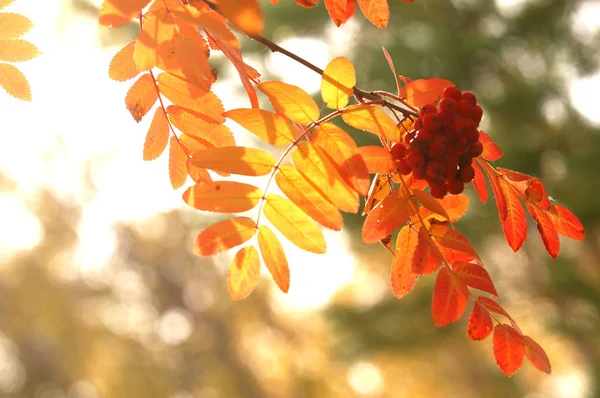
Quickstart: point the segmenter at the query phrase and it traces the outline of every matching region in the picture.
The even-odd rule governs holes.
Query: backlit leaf
[[[339,109],[345,107],[348,103],[349,97],[353,96],[353,89],[356,84],[356,73],[353,65],[346,57],[336,57],[326,67],[323,74],[321,82],[321,95],[326,106],[333,109]]]
[[[191,163],[191,158],[188,158],[187,162],[187,166],[188,174],[192,180],[196,183],[203,182],[211,182],[212,178],[206,169],[197,167]]]
[[[31,101],[31,91],[30,86],[26,78],[21,71],[12,65],[4,63],[0,63],[0,86],[3,87],[6,92],[16,98],[26,101]]]
[[[433,247],[429,237],[427,229],[423,226],[420,226],[418,233],[418,238],[416,247],[412,256],[412,272],[419,275],[428,275],[436,271],[442,263],[442,261],[437,250]]]
[[[109,77],[114,80],[119,81],[125,81],[135,77],[140,73],[134,61],[133,56],[135,45],[135,41],[132,41],[113,56],[109,68]]]
[[[499,297],[493,283],[488,273],[485,268],[477,264],[462,262],[458,262],[453,264],[452,265],[453,271],[460,276],[467,286],[492,294],[495,298]]]
[[[268,97],[275,110],[295,122],[304,125],[317,120],[320,113],[319,108],[310,95],[300,88],[292,85],[277,81],[266,81],[258,84],[258,88]]]
[[[266,202],[263,208],[264,213],[267,219],[288,239],[298,247],[307,251],[315,253],[324,253],[326,250],[326,244],[325,239],[320,229],[315,222],[311,219],[297,206],[287,199],[275,194],[269,194],[266,198]]]
[[[177,24],[180,34],[175,36],[174,41],[176,52],[177,70],[176,74],[184,76],[186,80],[201,89],[208,91],[215,80],[208,58],[209,52],[208,45],[204,37],[195,29],[185,24]],[[170,72],[175,70],[168,68],[166,70]]]
[[[135,63],[138,70],[142,71],[146,71],[151,69],[157,65],[157,50],[159,42],[157,36],[160,29],[160,15],[157,13],[146,13],[143,19],[142,29],[136,39],[134,48],[133,57]]]
[[[218,37],[222,42],[226,43],[234,48],[240,48],[240,44],[236,37],[227,25],[227,20],[220,14],[212,9],[204,2],[196,1],[193,6],[179,5],[170,8],[171,12],[177,17],[182,19],[191,24],[202,28],[213,36]]]
[[[486,133],[480,130],[479,133],[479,140],[483,146],[483,151],[481,157],[489,161],[495,161],[503,157],[503,153],[500,149],[492,140]]]
[[[14,0],[0,0],[0,9],[1,9],[13,3]]]
[[[293,163],[304,177],[308,179],[318,191],[322,193],[334,206],[343,211],[355,214],[358,210],[359,202],[358,194],[343,179],[333,164],[323,152],[315,144],[305,141],[298,143],[297,148],[293,151],[292,156]]]
[[[250,36],[263,34],[264,26],[264,19],[257,0],[220,0],[218,3],[218,11],[229,20],[234,26]]]
[[[347,21],[353,14],[355,5],[353,0],[325,0],[324,2],[327,10],[331,18],[334,23],[338,27]]]
[[[40,52],[35,45],[25,40],[17,39],[12,39],[6,40],[0,39],[0,61],[15,62],[20,62],[32,59],[40,55]]]
[[[314,220],[325,227],[331,229],[338,231],[342,229],[343,225],[343,219],[341,214],[336,207],[323,197],[321,193],[316,190],[295,167],[288,165],[281,165],[275,177],[277,184],[284,194],[295,204]]]
[[[160,156],[168,144],[169,138],[169,128],[168,121],[162,108],[157,107],[154,116],[146,136],[144,144],[143,157],[144,160],[153,160]]]
[[[194,115],[208,122],[218,124],[222,123],[226,120],[223,115],[224,109],[222,103],[214,93],[205,91],[180,77],[167,73],[161,73],[157,78],[159,85],[160,92],[174,104],[182,108],[186,108],[186,111],[193,111]]]
[[[460,252],[465,254],[471,259],[480,259],[473,247],[461,233],[444,225],[438,224],[433,224],[430,228],[429,232],[438,244],[452,251]]]
[[[559,205],[552,205],[546,213],[549,216],[557,232],[557,233],[575,240],[583,240],[585,236],[585,230],[580,220],[570,211],[564,207]]]
[[[118,27],[130,22],[134,18],[138,16],[140,12],[151,0],[104,0],[104,1],[100,8],[99,15],[99,21],[101,25],[112,27]]]
[[[230,266],[227,281],[228,289],[232,300],[242,300],[249,296],[256,287],[260,278],[260,260],[256,248],[252,246],[247,246],[240,249],[235,256]]]
[[[420,275],[412,273],[412,262],[410,254],[413,252],[417,242],[417,233],[408,225],[403,227],[397,235],[396,244],[396,248],[391,266],[391,284],[394,295],[398,298],[402,298],[411,291]]]
[[[527,225],[525,212],[517,194],[509,183],[502,178],[499,178],[500,185],[506,201],[507,209],[507,218],[502,222],[502,226],[505,237],[509,245],[515,252],[519,250],[525,241],[527,236]]]
[[[356,105],[352,105],[343,110],[342,117],[345,123],[357,129],[367,131],[393,141],[400,141],[400,133],[394,121],[382,110],[375,106],[367,104],[360,104]]]
[[[453,221],[450,216],[445,209],[441,202],[434,198],[428,193],[424,191],[417,189],[412,190],[412,194],[419,202],[425,209],[429,210],[429,212],[443,216],[446,220]],[[444,198],[456,197],[458,195],[449,195]]]
[[[469,296],[468,290],[462,279],[453,274],[447,267],[442,267],[438,273],[433,291],[432,314],[435,327],[443,327],[459,319],[465,311]]]
[[[494,328],[493,345],[494,356],[499,367],[507,376],[511,376],[521,367],[525,353],[525,349],[523,343],[522,336],[510,326],[505,324],[499,324]]]
[[[257,227],[253,219],[246,217],[237,217],[221,221],[210,226],[203,230],[197,237],[194,243],[193,250],[194,254],[202,256],[208,256],[222,252],[242,244],[250,239],[255,234]]]
[[[276,235],[266,226],[259,226],[258,242],[262,258],[267,268],[268,269],[277,285],[284,293],[288,293],[290,282],[290,273],[286,256],[282,246]]]
[[[445,88],[455,86],[455,84],[445,79],[435,78],[427,78],[425,79],[419,79],[410,81],[404,88],[405,96],[407,103],[417,108],[421,108],[423,105],[434,103],[443,97],[443,92]]]
[[[560,251],[560,243],[557,231],[548,214],[544,210],[540,209],[536,206],[531,204],[527,201],[525,201],[526,206],[532,216],[536,222],[541,237],[545,247],[549,254],[555,259],[556,259]]]
[[[534,341],[531,337],[527,336],[523,336],[523,342],[525,350],[525,355],[530,362],[539,370],[548,374],[551,374],[551,365],[547,355],[541,346]]]
[[[341,175],[347,183],[353,187],[355,191],[361,195],[366,195],[370,186],[369,173],[366,165],[355,142],[350,135],[334,124],[328,123],[323,123],[315,128],[312,133],[312,140],[329,158],[336,166]]]
[[[253,148],[234,146],[228,146],[226,147],[215,147],[196,152],[192,158],[192,163],[199,167],[205,168],[219,172],[251,176],[260,176],[268,174],[272,171],[276,162],[273,156],[261,150]]]
[[[500,221],[504,221],[506,219],[508,210],[506,200],[502,188],[498,179],[501,178],[497,174],[495,170],[486,162],[477,160],[477,163],[481,166],[483,170],[487,175],[490,182],[497,206],[499,214]]]
[[[483,309],[481,305],[475,300],[474,306],[468,321],[467,330],[467,334],[468,338],[475,341],[479,341],[484,339],[488,337],[493,330],[493,323],[491,317],[487,311]]]
[[[475,171],[475,176],[473,180],[473,184],[475,188],[477,194],[483,205],[487,202],[488,197],[488,193],[487,186],[483,172],[480,166],[474,161],[472,165]]]
[[[358,148],[370,174],[383,174],[390,173],[396,170],[396,164],[392,159],[390,153],[386,149],[381,146],[363,146]]]
[[[158,99],[158,94],[154,85],[154,81],[150,74],[145,74],[140,76],[129,90],[125,99],[125,103],[127,108],[136,122],[141,121],[142,117],[151,109]]]
[[[491,299],[491,298],[480,296],[481,297],[477,297],[477,302],[483,306],[487,311],[496,313],[504,316],[510,320],[512,321],[512,319],[509,315],[496,301]]]
[[[176,137],[171,136],[170,140],[169,161],[169,173],[170,179],[173,189],[178,189],[185,183],[188,174],[187,169],[187,162],[188,158]]]
[[[295,130],[286,118],[269,111],[261,109],[234,109],[226,112],[222,115],[234,121],[267,143],[277,146],[286,146],[295,140]]]
[[[183,195],[183,200],[189,205],[199,210],[211,211],[223,213],[234,213],[248,211],[255,207],[259,202],[263,195],[261,189],[249,184],[233,181],[211,181],[209,182],[201,182],[187,189]]]
[[[362,238],[365,243],[375,243],[397,230],[411,218],[417,212],[417,208],[411,197],[405,193],[403,189],[396,189],[384,198],[379,205],[369,212],[363,224],[362,233]]]
[[[389,194],[391,190],[391,179],[389,175],[385,174],[377,174],[373,180],[365,201],[365,206],[363,210],[362,215],[367,214]]]
[[[29,31],[33,26],[33,24],[30,19],[25,16],[18,14],[8,12],[10,13],[0,13],[0,39],[12,39],[17,38],[23,35]]]
[[[538,179],[534,177],[527,181],[525,191],[525,195],[528,201],[535,204],[542,209],[547,210],[551,205],[542,182]]]
[[[389,9],[388,5],[387,0],[357,0],[359,6],[361,10],[367,19],[374,25],[380,28],[386,28],[388,23],[389,17]]]
[[[235,141],[232,133],[227,126],[220,124],[215,124],[207,122],[202,118],[187,110],[171,104],[167,109],[171,123],[177,128],[186,134],[194,136],[203,140],[209,145],[220,147],[235,146]]]

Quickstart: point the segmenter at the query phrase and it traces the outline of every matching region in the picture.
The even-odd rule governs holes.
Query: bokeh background
[[[394,90],[394,81],[380,49],[384,45],[393,57],[398,72],[412,78],[440,76],[476,93],[485,110],[484,127],[507,154],[497,165],[542,177],[550,196],[579,215],[588,233],[584,242],[562,241],[561,255],[554,262],[545,252],[531,219],[527,244],[515,255],[504,243],[494,204],[481,205],[470,190],[474,205],[459,227],[479,250],[506,307],[523,329],[545,348],[554,366],[551,377],[538,372],[527,362],[516,375],[508,379],[497,369],[491,351],[491,339],[476,344],[466,338],[466,318],[441,330],[433,326],[430,313],[433,278],[422,278],[409,296],[397,301],[389,288],[389,254],[379,246],[360,243],[360,216],[348,216],[343,233],[327,233],[329,254],[316,257],[288,247],[293,284],[288,295],[281,294],[265,272],[258,289],[244,302],[231,303],[224,283],[231,253],[200,259],[189,251],[195,234],[219,217],[187,208],[169,184],[166,157],[144,164],[141,154],[149,119],[135,124],[123,104],[129,84],[109,81],[107,70],[112,54],[136,36],[136,25],[111,30],[97,26],[98,0],[17,0],[7,10],[29,15],[36,25],[25,38],[37,44],[44,55],[20,66],[31,80],[34,102],[28,105],[0,94],[0,397],[70,398],[125,397],[207,398],[252,397],[600,397],[600,161],[600,105],[600,3],[596,0],[417,0],[412,4],[390,0],[391,20],[387,31],[372,27],[359,12],[343,28],[335,28],[322,5],[308,11],[287,0],[275,5],[264,2],[268,37],[323,68],[332,57],[345,55],[356,64],[360,88]],[[301,86],[318,97],[319,77],[279,55],[270,54],[257,43],[243,41],[246,59],[268,79],[274,78]],[[221,69],[214,89],[228,108],[249,106],[232,68],[216,53],[213,60]],[[246,132],[236,130],[238,142],[257,145]],[[352,132],[361,145],[372,142],[366,134]]]

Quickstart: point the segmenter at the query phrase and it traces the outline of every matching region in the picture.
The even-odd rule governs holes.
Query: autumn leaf
[[[387,0],[357,0],[359,6],[361,10],[367,19],[374,25],[380,28],[386,28],[388,23],[389,17],[389,9],[388,5]]]
[[[475,188],[477,194],[483,204],[487,203],[488,195],[487,186],[483,172],[480,166],[474,161],[472,165],[475,171],[475,175],[473,180],[473,184]]]
[[[234,26],[250,36],[263,34],[264,26],[264,19],[257,0],[220,0],[218,3],[218,11],[229,20]]]
[[[6,92],[16,98],[26,101],[31,101],[31,91],[30,86],[26,78],[21,71],[12,65],[4,63],[0,63],[0,86],[3,87]]]
[[[530,362],[539,370],[548,374],[551,374],[551,365],[547,355],[541,346],[534,341],[531,337],[527,336],[523,336],[522,340],[525,350],[525,355]]]
[[[497,300],[498,294],[492,281],[487,271],[481,265],[463,262],[458,262],[453,264],[452,263],[452,268],[456,275],[460,276],[467,286],[492,294]]]
[[[487,311],[475,300],[474,306],[468,321],[467,330],[467,334],[468,338],[475,341],[479,341],[484,339],[488,337],[493,330],[493,323],[491,317]]]
[[[409,220],[412,215],[416,214],[417,208],[410,196],[405,193],[403,189],[396,189],[383,199],[379,205],[369,212],[363,224],[362,233],[363,242],[368,243],[373,243],[377,242],[398,229]]]
[[[396,165],[389,152],[381,146],[364,146],[358,148],[361,156],[365,163],[370,174],[383,174],[390,173],[396,170]]]
[[[144,142],[143,159],[147,161],[157,159],[167,146],[169,139],[169,128],[168,121],[162,108],[158,107],[156,110]]]
[[[220,124],[224,122],[225,118],[223,115],[224,109],[221,101],[214,93],[205,91],[197,86],[181,77],[166,73],[160,73],[157,78],[161,94],[163,95],[173,103],[209,123]]]
[[[323,73],[321,83],[321,94],[325,105],[332,109],[339,109],[345,107],[348,103],[349,97],[353,96],[353,89],[356,84],[356,73],[353,65],[346,57],[336,57],[326,67]]]
[[[189,188],[184,192],[183,197],[184,202],[193,207],[199,210],[211,211],[223,213],[234,213],[248,211],[255,207],[259,202],[263,195],[262,191],[258,188],[249,184],[233,181],[211,181],[209,182],[201,182]]]
[[[266,226],[259,226],[258,243],[263,261],[268,269],[277,285],[284,293],[288,293],[290,282],[290,273],[287,260],[282,246],[276,235]]]
[[[287,199],[275,194],[269,194],[266,198],[266,202],[263,208],[264,215],[285,237],[301,249],[315,253],[324,253],[326,250],[326,244],[325,239],[320,229],[315,222],[311,219],[297,206]]]
[[[509,315],[497,302],[497,301],[491,299],[491,298],[480,296],[481,297],[477,297],[477,302],[483,306],[487,311],[496,313],[504,316],[510,320],[512,321],[512,319]]]
[[[170,122],[178,129],[187,134],[203,140],[209,146],[223,147],[234,146],[235,142],[233,135],[227,126],[220,124],[216,124],[210,123],[190,111],[175,105],[169,105],[167,108]]]
[[[261,109],[233,109],[222,114],[226,117],[234,121],[264,141],[272,145],[279,146],[286,146],[295,140],[295,130],[286,118],[269,111]]]
[[[33,26],[33,24],[29,18],[25,16],[16,13],[4,12],[0,14],[0,39],[14,39],[20,37],[29,31]]]
[[[342,117],[345,123],[357,129],[367,131],[393,141],[400,141],[400,133],[394,121],[381,109],[372,105],[366,104],[360,104],[356,105],[351,105],[343,110]]]
[[[443,97],[443,92],[445,88],[455,86],[455,84],[445,79],[435,78],[428,78],[422,79],[413,80],[407,83],[402,93],[408,104],[420,109],[423,105],[434,103]]]
[[[0,9],[2,9],[7,6],[11,4],[14,0],[0,0]]]
[[[496,145],[486,133],[480,130],[479,133],[479,140],[483,146],[483,151],[481,157],[489,161],[495,161],[503,157],[503,154],[499,147]]]
[[[507,218],[502,222],[502,226],[505,237],[509,245],[515,252],[519,250],[525,241],[527,236],[527,223],[524,209],[516,193],[510,184],[502,178],[499,178],[498,180],[506,202],[507,210]]]
[[[439,245],[451,251],[459,252],[467,255],[469,259],[476,259],[480,261],[479,257],[473,247],[461,233],[444,225],[438,224],[433,224],[430,228],[429,233]]]
[[[412,265],[412,273],[420,275],[428,275],[436,271],[442,263],[442,260],[437,252],[431,243],[427,229],[423,226],[421,226],[418,231],[418,235],[417,244],[412,255],[411,261]]]
[[[187,158],[187,166],[188,174],[192,180],[196,183],[203,182],[211,182],[212,178],[206,169],[197,167],[191,163],[191,158]]]
[[[493,345],[494,356],[499,367],[507,376],[511,376],[521,367],[525,353],[525,349],[523,343],[522,336],[510,326],[505,324],[499,324],[494,328]]]
[[[344,23],[352,16],[354,12],[355,6],[354,0],[324,0],[325,6],[331,18],[334,23],[338,27]]]
[[[419,202],[422,206],[430,212],[436,214],[440,215],[449,221],[455,221],[451,217],[447,212],[445,208],[440,201],[434,198],[428,193],[424,191],[417,189],[412,190],[412,194]],[[456,197],[459,195],[448,195],[443,199]],[[428,214],[422,214],[426,216]],[[468,205],[468,198],[467,203]],[[421,211],[418,212],[421,213]]]
[[[180,18],[190,24],[195,25],[205,31],[212,36],[217,37],[221,42],[238,49],[240,48],[239,42],[235,35],[227,25],[227,21],[222,15],[215,11],[203,1],[197,1],[191,6],[179,4],[169,10],[178,18]]]
[[[225,220],[216,223],[203,230],[197,237],[194,243],[193,250],[194,254],[201,256],[208,256],[223,252],[234,247],[242,244],[249,240],[255,233],[257,228],[255,221],[247,217],[237,217]]]
[[[390,277],[391,281],[392,291],[397,298],[402,298],[411,291],[419,277],[419,275],[412,272],[412,260],[411,255],[417,243],[417,233],[409,226],[404,226],[397,235],[396,244],[396,249],[392,260]]]
[[[6,40],[0,39],[0,61],[15,62],[23,62],[34,58],[41,54],[35,45],[27,41],[18,39]]]
[[[229,146],[225,147],[219,147],[207,148],[194,154],[192,158],[192,163],[198,167],[205,168],[219,172],[250,176],[260,176],[268,174],[272,171],[276,162],[273,156],[261,150],[252,148],[235,146]]]
[[[531,215],[537,223],[537,227],[547,252],[555,259],[556,259],[560,251],[560,243],[557,231],[549,216],[546,211],[542,210],[526,201],[525,204]]]
[[[365,200],[365,206],[363,210],[362,215],[366,215],[386,197],[390,193],[391,189],[391,179],[389,175],[385,174],[377,174],[372,182]]]
[[[506,199],[503,191],[499,181],[499,177],[493,167],[486,162],[477,160],[477,163],[481,166],[483,170],[487,175],[490,182],[497,206],[499,214],[500,221],[502,222],[506,219],[508,211]]]
[[[99,15],[99,21],[101,25],[112,27],[118,27],[130,22],[133,18],[137,16],[140,12],[151,0],[104,0],[100,8]]]
[[[275,110],[295,122],[304,125],[317,120],[320,113],[319,108],[310,95],[299,87],[276,81],[266,81],[258,84],[258,88],[268,97]]]
[[[126,95],[125,102],[127,108],[136,122],[139,122],[147,112],[151,109],[158,99],[158,94],[154,85],[154,80],[150,74],[146,73],[138,78]]]
[[[240,249],[236,254],[230,266],[227,281],[228,289],[232,300],[242,300],[248,297],[256,287],[260,278],[260,260],[256,248],[252,246],[247,246]]]
[[[170,140],[169,161],[169,173],[170,179],[173,189],[178,189],[185,183],[188,174],[187,169],[187,163],[188,157],[181,145],[175,136],[171,136]]]
[[[446,267],[442,267],[438,273],[434,287],[433,295],[432,312],[433,319],[435,327],[443,327],[459,319],[465,311],[469,296],[468,288],[461,279]]]
[[[559,205],[552,205],[546,213],[550,218],[557,232],[557,233],[575,240],[583,240],[585,236],[585,230],[580,220],[570,211],[564,207]]]
[[[125,81],[136,77],[140,72],[137,67],[133,58],[134,48],[135,50],[135,41],[132,41],[113,56],[109,66],[109,77],[116,81]]]

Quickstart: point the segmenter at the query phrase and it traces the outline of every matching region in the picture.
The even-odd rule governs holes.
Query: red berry
[[[423,167],[419,167],[417,168],[412,168],[412,172],[414,180],[415,179],[424,179],[425,177],[425,170]]]
[[[412,139],[414,139],[416,133],[413,129],[412,131],[408,132],[404,135],[404,143],[409,144]]]
[[[424,143],[430,143],[433,138],[433,134],[431,130],[425,128],[423,129],[418,131],[415,136],[415,139],[420,141]]]
[[[416,118],[414,122],[413,127],[415,130],[419,130],[423,128],[422,118]]]
[[[458,165],[462,167],[462,166],[471,165],[473,161],[472,157],[467,153],[465,153],[460,157]]]
[[[436,135],[433,139],[432,143],[431,144],[431,152],[434,153],[438,153],[446,151],[448,148],[448,142],[449,144],[448,138],[444,135]]]
[[[481,106],[476,104],[473,108],[471,115],[470,114],[471,119],[475,121],[478,126],[483,116],[483,110]]]
[[[419,153],[413,152],[412,151],[406,155],[406,163],[412,168],[419,168],[423,169],[425,165],[425,159],[423,155]]]
[[[444,165],[440,162],[436,160],[432,160],[427,163],[425,170],[427,176],[433,178],[433,179],[442,178],[444,175]]]
[[[470,155],[473,159],[474,158],[482,154],[483,150],[483,145],[478,141],[473,143],[472,143],[469,148],[469,157]]]
[[[453,143],[453,153],[457,155],[461,155],[467,152],[469,148],[469,144],[468,140],[464,137],[456,137]]]
[[[461,94],[461,99],[464,100],[472,106],[476,105],[477,104],[477,100],[475,94],[469,91],[466,91]]]
[[[468,130],[466,134],[465,135],[466,138],[470,144],[478,141],[479,139],[479,133],[477,129],[473,129],[475,130]]]
[[[453,115],[457,113],[458,111],[458,102],[453,98],[446,98],[442,99],[439,105],[440,109],[441,112]]]
[[[441,121],[437,114],[429,113],[425,114],[422,118],[423,126],[426,129],[434,131],[438,130],[441,126]]]
[[[474,105],[463,99],[461,99],[458,103],[458,114],[461,116],[468,118],[470,117],[474,110]]]
[[[458,101],[459,100],[461,99],[461,90],[454,86],[453,87],[449,87],[445,89],[443,93],[444,97],[448,98],[452,98]]]
[[[421,116],[425,115],[426,114],[433,114],[437,113],[437,110],[435,106],[431,104],[427,104],[423,106],[420,111]]]
[[[454,178],[448,181],[446,185],[448,192],[455,195],[460,193],[463,192],[464,188],[464,184],[461,180]]]
[[[406,147],[403,144],[399,143],[394,143],[392,147],[391,148],[391,155],[394,160],[398,160],[403,159],[406,151]]]
[[[404,159],[401,159],[397,161],[397,168],[399,172],[403,175],[407,175],[411,173],[412,169],[406,162]]]
[[[430,185],[430,194],[435,198],[441,199],[446,195],[447,191],[447,189],[445,185]]]
[[[472,181],[475,175],[475,171],[472,165],[468,165],[460,168],[459,175],[460,180],[464,183],[468,183]]]
[[[455,178],[458,172],[458,168],[456,164],[445,165],[444,174],[445,178],[450,179]]]

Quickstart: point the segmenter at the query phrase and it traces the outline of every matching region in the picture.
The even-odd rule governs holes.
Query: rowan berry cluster
[[[460,194],[464,189],[464,185],[472,181],[475,173],[472,163],[474,158],[482,153],[483,147],[479,140],[479,132],[478,127],[482,117],[483,111],[474,94],[468,91],[464,92],[455,87],[449,87],[444,90],[444,97],[437,106],[429,103],[421,108],[419,117],[414,122],[414,130],[406,133],[403,138],[403,142],[395,143],[391,149],[391,153],[397,164],[398,171],[404,175],[412,174],[415,179],[425,179],[430,187],[430,192],[433,197],[442,198],[448,193],[453,194]]]

